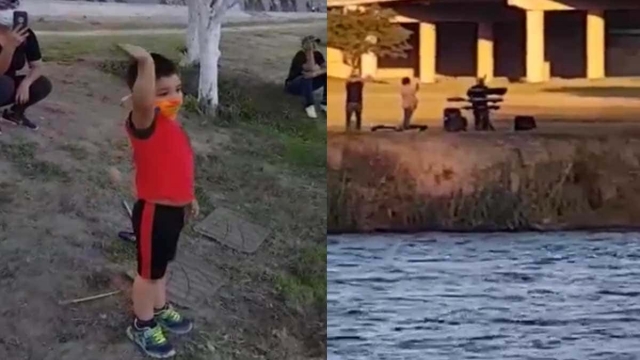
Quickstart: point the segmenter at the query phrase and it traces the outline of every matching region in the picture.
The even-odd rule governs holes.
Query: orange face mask
[[[168,99],[166,100],[161,100],[156,103],[156,107],[159,111],[161,115],[172,120],[175,120],[180,109],[182,105],[182,99]]]

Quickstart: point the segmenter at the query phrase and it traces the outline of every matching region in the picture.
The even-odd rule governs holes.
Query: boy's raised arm
[[[155,117],[155,100],[156,96],[155,81],[155,68],[153,60],[148,51],[138,46],[127,44],[122,44],[118,46],[121,49],[137,62],[137,77],[132,89],[131,101],[132,103],[132,122],[136,129],[145,129],[150,127]]]

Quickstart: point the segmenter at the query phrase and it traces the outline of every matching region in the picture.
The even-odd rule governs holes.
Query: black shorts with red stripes
[[[182,230],[185,224],[185,207],[179,207],[155,204],[138,199],[132,211],[132,222],[137,241],[137,251],[138,273],[142,278],[154,280],[161,279],[165,275],[168,264],[176,257],[177,244]]]

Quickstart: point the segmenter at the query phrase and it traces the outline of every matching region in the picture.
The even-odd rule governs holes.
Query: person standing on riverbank
[[[346,83],[346,130],[350,132],[353,116],[355,115],[356,119],[355,130],[361,130],[363,102],[363,91],[365,79],[361,77],[359,69],[354,67],[351,74]]]
[[[403,115],[403,119],[402,123],[400,127],[403,130],[409,129],[411,120],[414,113],[418,105],[417,93],[419,90],[419,82],[415,80],[415,86],[411,81],[410,77],[404,77],[401,82],[402,86],[400,92],[402,103]]]

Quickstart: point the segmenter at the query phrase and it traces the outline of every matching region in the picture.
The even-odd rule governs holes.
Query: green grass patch
[[[86,149],[74,143],[65,143],[60,146],[60,149],[67,152],[73,158],[80,161],[85,160],[87,159],[89,155]]]
[[[114,263],[118,264],[131,263],[136,261],[136,249],[135,244],[131,244],[117,238],[114,238],[100,244],[102,252],[108,260]]]
[[[216,123],[222,126],[240,128],[242,131],[263,139],[270,145],[257,155],[262,156],[267,160],[274,160],[287,166],[308,171],[322,171],[326,166],[326,151],[327,135],[325,121],[308,119],[302,110],[299,99],[286,95],[280,84],[262,83],[257,83],[253,80],[237,78],[232,79],[223,79],[220,83],[220,106]]]
[[[30,179],[36,179],[57,180],[63,182],[67,182],[71,179],[69,174],[57,164],[48,161],[44,161],[36,159],[37,143],[20,141],[15,143],[0,143],[0,152],[2,156],[12,163],[20,174]]]
[[[205,188],[201,184],[201,182],[197,182],[195,190],[195,195],[202,214],[208,214],[214,210],[214,205],[211,201],[209,196]]]
[[[184,44],[184,35],[178,34],[165,34],[161,35],[137,35],[133,37],[129,35],[101,36],[78,36],[74,37],[52,36],[40,36],[39,39],[43,52],[43,60],[48,62],[73,63],[83,60],[97,59],[101,60],[110,59],[117,57],[124,59],[124,56],[118,56],[119,52],[116,49],[116,45],[122,43],[133,43],[143,47],[153,52],[157,52],[177,60],[179,55],[178,49]]]
[[[289,164],[300,167],[313,169],[318,168],[324,168],[326,164],[326,143],[309,141],[293,137],[284,137],[285,150],[284,155],[284,161]]]
[[[236,124],[246,124],[258,130],[269,130],[301,139],[307,141],[326,143],[326,126],[317,120],[308,119],[303,112],[300,99],[285,94],[281,84],[267,83],[259,83],[254,80],[235,77],[230,79],[222,79],[220,83],[220,105],[218,117],[223,123]]]
[[[286,301],[295,306],[307,306],[311,305],[320,306],[326,306],[326,260],[327,252],[325,244],[315,244],[303,247],[300,251],[290,262],[288,271],[280,274],[276,275],[274,281],[277,291],[283,296]]]

